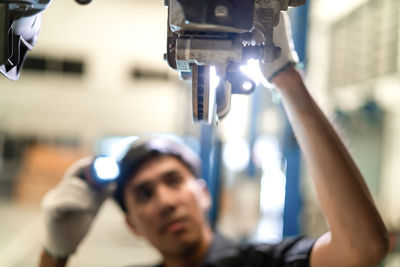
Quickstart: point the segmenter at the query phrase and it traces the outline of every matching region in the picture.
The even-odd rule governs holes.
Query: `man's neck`
[[[177,255],[173,256],[169,255],[164,255],[164,267],[185,267],[189,266],[194,267],[200,267],[204,260],[211,245],[213,237],[213,232],[209,227],[205,227],[203,230],[202,238],[197,246],[193,247],[191,251],[184,253],[184,255]]]

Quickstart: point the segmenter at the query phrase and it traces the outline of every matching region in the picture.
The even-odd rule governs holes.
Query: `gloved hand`
[[[45,241],[44,245],[45,249],[50,256],[57,258],[64,258],[75,252],[77,247],[88,231],[96,214],[104,200],[112,193],[114,185],[111,184],[104,188],[93,188],[84,180],[76,176],[82,172],[83,168],[87,168],[92,162],[92,158],[88,157],[79,160],[70,167],[66,172],[61,182],[53,189],[47,193],[42,202],[42,210],[44,215],[45,229]]]
[[[281,11],[279,24],[273,29],[273,40],[275,45],[281,48],[281,53],[280,57],[273,61],[268,63],[260,63],[260,68],[265,78],[270,82],[272,82],[273,78],[283,71],[289,67],[294,65],[299,62],[298,55],[294,49],[294,45],[291,34],[290,21],[288,16],[286,12]]]

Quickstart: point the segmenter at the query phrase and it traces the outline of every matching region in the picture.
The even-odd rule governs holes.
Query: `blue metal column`
[[[259,134],[260,129],[259,128],[260,122],[259,118],[259,114],[261,113],[266,96],[262,94],[265,89],[260,85],[258,85],[255,90],[251,98],[251,110],[249,118],[249,144],[251,149],[253,149],[256,140]],[[256,167],[254,163],[253,157],[253,153],[251,153],[252,160],[250,160],[249,165],[247,171],[249,177],[255,178],[256,174]]]
[[[286,186],[285,203],[283,219],[283,236],[289,236],[298,235],[300,232],[299,216],[302,208],[302,201],[299,189],[300,171],[301,153],[292,129],[286,117],[286,127],[283,142],[283,155],[286,160],[287,165],[286,180]],[[309,1],[307,1],[305,6],[298,7],[293,9],[293,13],[291,14],[292,30],[294,43],[301,63],[306,64],[306,47]]]
[[[201,125],[200,151],[200,155],[202,162],[202,177],[206,182],[212,198],[212,206],[209,213],[209,219],[211,226],[215,227],[214,226],[217,220],[218,214],[219,202],[220,180],[220,156],[221,146],[220,142],[216,139],[213,125]]]

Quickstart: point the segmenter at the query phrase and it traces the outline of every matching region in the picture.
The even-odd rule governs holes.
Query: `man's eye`
[[[141,188],[135,192],[135,197],[137,202],[141,203],[145,203],[147,202],[152,198],[153,194],[153,190],[150,188]]]
[[[182,182],[182,177],[178,176],[171,176],[166,178],[165,183],[169,186],[175,187],[179,186]]]

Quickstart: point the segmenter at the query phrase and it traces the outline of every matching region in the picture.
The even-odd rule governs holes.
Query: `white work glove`
[[[287,69],[287,68],[296,64],[299,62],[298,55],[294,49],[294,45],[291,34],[291,27],[289,18],[286,12],[281,11],[279,24],[273,29],[273,40],[275,45],[281,48],[281,56],[272,62],[266,63],[260,63],[260,68],[265,78],[270,82],[272,82],[272,79],[276,76],[281,72]]]
[[[87,168],[92,162],[92,158],[88,157],[79,160],[72,165],[66,172],[61,182],[53,189],[47,193],[42,202],[42,208],[45,225],[45,236],[44,247],[48,254],[56,258],[64,258],[74,253],[77,247],[88,231],[95,216],[106,197],[112,193],[113,185],[111,184],[102,189],[91,186],[84,180],[76,176],[81,172],[83,168]]]

